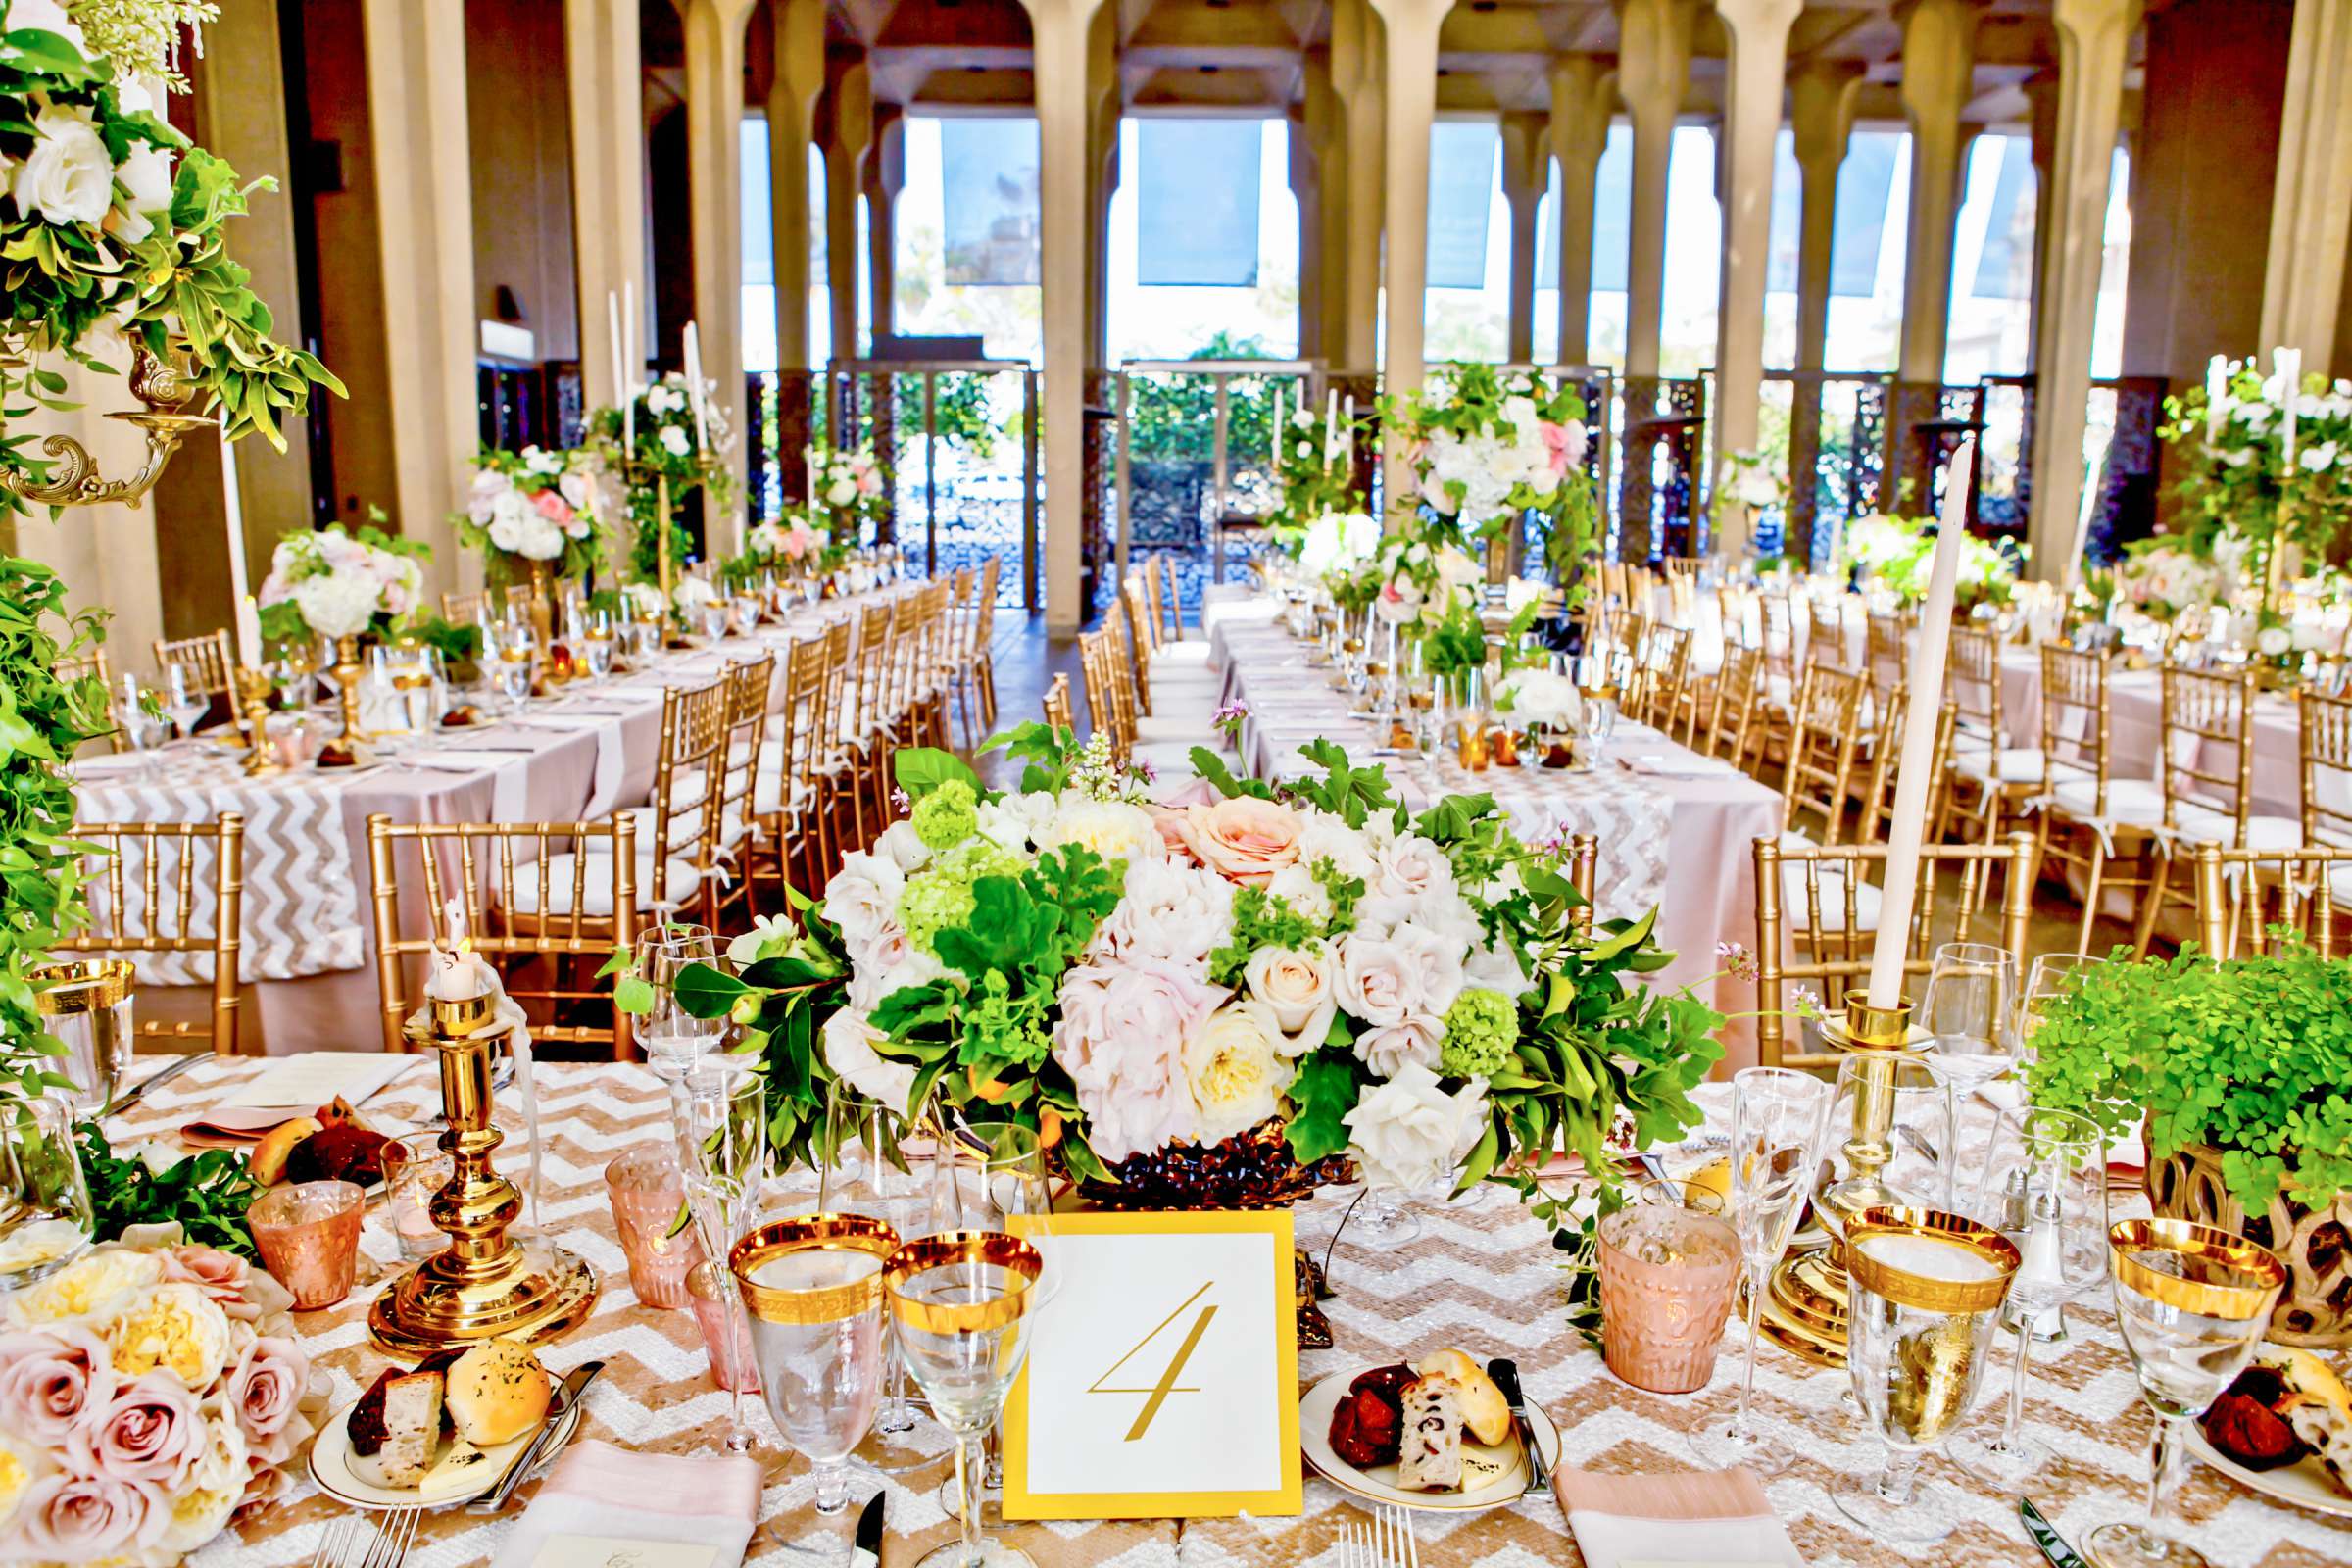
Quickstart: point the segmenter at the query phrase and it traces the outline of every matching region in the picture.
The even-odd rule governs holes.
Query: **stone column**
[[[730,463],[740,486],[747,467],[746,390],[741,352],[741,224],[739,140],[744,102],[745,24],[755,0],[686,0],[683,9],[694,267],[694,301],[705,376],[716,383],[714,399],[737,437]],[[732,533],[718,518],[706,513],[706,532],[714,549],[731,541]]]
[[[2266,353],[2278,344],[2301,349],[2305,371],[2333,374],[2348,368],[2335,364],[2338,316],[2344,293],[2348,237],[2352,237],[2352,0],[2296,0],[2264,283],[2260,348]]]
[[[826,95],[821,114],[827,196],[826,218],[831,357],[837,362],[858,358],[858,250],[857,236],[857,208],[863,181],[863,165],[873,138],[874,115],[870,71],[863,59],[828,61]]]
[[[1591,361],[1589,337],[1596,173],[1617,103],[1616,73],[1607,62],[1592,56],[1572,56],[1554,62],[1549,74],[1551,154],[1560,167],[1557,244],[1559,330],[1555,360],[1562,365],[1585,365]]]
[[[1911,0],[1903,12],[1904,47],[1900,92],[1912,133],[1904,308],[1896,377],[1905,382],[1941,385],[1947,341],[1954,229],[1966,137],[1960,117],[1971,96],[1977,13],[1976,0]]]
[[[1766,277],[1778,131],[1781,124],[1788,31],[1800,8],[1800,0],[1716,0],[1728,38],[1726,114],[1719,134],[1720,169],[1724,193],[1716,387],[1716,449],[1719,455],[1755,448],[1760,416]],[[1747,544],[1742,525],[1735,524],[1718,545],[1724,555],[1744,555]],[[1707,476],[1710,496],[1716,476]]]
[[[1087,211],[1091,172],[1088,167],[1088,27],[1102,0],[1022,0],[1031,19],[1036,107],[1041,144],[1041,274],[1043,298],[1050,300],[1077,297],[1086,286]],[[1044,316],[1044,381],[1041,422],[1044,450],[1046,604],[1049,634],[1064,636],[1077,632],[1086,613],[1081,591],[1085,421],[1085,323],[1083,311],[1048,309]]]
[[[1789,80],[1793,141],[1801,182],[1795,365],[1800,372],[1826,369],[1826,336],[1833,282],[1834,244],[1838,179],[1849,140],[1863,68],[1848,62],[1811,61],[1799,67]],[[1817,514],[1815,486],[1810,482],[1818,467],[1823,386],[1800,375],[1791,387],[1790,504],[1786,550],[1810,562]]]
[[[2036,72],[2020,85],[2029,103],[2029,143],[2037,202],[2044,201],[2054,185],[2058,126],[2060,73],[2053,69]],[[2043,297],[2041,281],[2046,274],[2049,240],[2054,224],[2043,220],[2038,207],[2034,228],[2034,288],[2030,299],[2028,369],[2036,369],[2042,362]]]
[[[1384,277],[1386,296],[1384,389],[1389,397],[1402,399],[1419,390],[1423,377],[1426,295],[1428,189],[1431,134],[1435,113],[1438,35],[1451,0],[1371,0],[1387,25],[1387,108]],[[1389,441],[1387,494],[1394,499],[1408,492],[1409,478],[1398,442]]]
[[[424,567],[428,597],[459,583],[459,554],[448,516],[462,506],[478,438],[471,215],[463,0],[364,0],[369,122],[379,212],[378,260],[382,278],[389,407],[379,412],[391,434],[395,494],[384,499],[404,535],[433,544],[435,557]]]
[[[1548,163],[1544,118],[1533,113],[1507,113],[1500,118],[1500,179],[1510,215],[1506,359],[1517,364],[1534,362],[1534,323],[1540,205],[1545,191]]]
[[[811,284],[812,220],[807,151],[814,136],[814,112],[824,88],[824,0],[774,0],[774,58],[766,108],[769,130],[771,246],[775,298],[778,364],[783,372],[808,371],[811,367],[808,301]]]
[[[899,105],[876,105],[874,147],[867,160],[865,174],[868,231],[868,303],[871,336],[876,340],[895,334],[895,205],[905,181],[904,118]]]
[[[1369,0],[1332,0],[1331,84],[1342,105],[1340,138],[1345,148],[1343,228],[1338,234],[1344,286],[1334,308],[1341,333],[1326,340],[1325,351],[1337,368],[1351,372],[1369,372],[1377,368],[1377,327],[1381,297],[1381,256],[1385,218],[1387,24]]]
[[[642,96],[639,40],[639,0],[565,0],[565,43],[571,129],[570,144],[583,405],[590,409],[617,405],[607,301],[631,288],[642,312],[648,299]],[[622,345],[625,364],[631,346]]]
[[[1314,359],[1321,355],[1326,315],[1326,254],[1324,243],[1325,215],[1321,195],[1324,172],[1318,148],[1321,137],[1309,125],[1317,74],[1322,74],[1321,97],[1327,106],[1329,99],[1327,62],[1320,71],[1313,56],[1303,66],[1308,105],[1293,106],[1286,116],[1288,158],[1287,179],[1298,209],[1298,358]]]
[[[1655,378],[1659,369],[1668,171],[1671,142],[1688,85],[1696,0],[1623,0],[1619,7],[1620,36],[1618,91],[1633,122],[1633,167],[1629,251],[1627,341],[1624,369],[1626,376]]]
[[[2071,582],[2078,564],[2075,538],[2084,476],[2083,452],[2094,316],[2103,255],[2111,171],[2131,41],[2139,20],[2139,0],[2056,0],[2052,15],[2062,47],[2058,114],[2050,185],[2035,220],[2050,233],[2035,290],[2041,338],[2037,363],[2029,509],[2030,570],[2039,580]]]

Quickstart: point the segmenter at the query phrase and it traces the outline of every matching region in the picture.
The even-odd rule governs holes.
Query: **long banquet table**
[[[1423,1235],[1399,1247],[1338,1239],[1330,1266],[1335,1348],[1300,1354],[1302,1388],[1335,1371],[1417,1355],[1446,1345],[1518,1359],[1529,1394],[1560,1426],[1567,1462],[1592,1470],[1650,1473],[1690,1468],[1681,1434],[1728,1413],[1738,1397],[1740,1329],[1731,1328],[1710,1386],[1692,1396],[1654,1396],[1620,1383],[1563,1323],[1563,1282],[1545,1234],[1498,1191],[1466,1207],[1422,1202]],[[665,1096],[642,1066],[542,1065],[544,1186],[551,1223],[606,1276],[591,1321],[545,1354],[555,1370],[602,1356],[609,1370],[589,1396],[585,1435],[642,1450],[715,1452],[727,1427],[728,1397],[713,1387],[691,1314],[644,1308],[631,1295],[600,1173],[612,1156],[666,1132]],[[2039,1563],[2010,1505],[1975,1488],[1939,1457],[1927,1464],[1922,1506],[1943,1510],[1959,1528],[1936,1547],[1900,1549],[1870,1543],[1837,1511],[1826,1491],[1841,1474],[1874,1468],[1880,1451],[1840,1402],[1845,1379],[1766,1345],[1759,1360],[1755,1409],[1799,1458],[1766,1490],[1800,1552],[1815,1567],[1967,1568]],[[2034,1486],[2036,1501],[2071,1543],[2138,1508],[2150,1421],[2102,1297],[2070,1311],[2071,1341],[2036,1348],[2027,1410],[2030,1431],[2065,1454]],[[1336,1563],[1339,1530],[1362,1517],[1342,1492],[1308,1473],[1300,1517],[1011,1525],[1006,1534],[1047,1568],[1276,1568]],[[2193,1541],[2222,1568],[2306,1568],[2352,1560],[2352,1523],[2277,1505],[2193,1463],[2181,1494]],[[1420,1561],[1429,1568],[1511,1568],[1582,1562],[1556,1501],[1530,1498],[1484,1515],[1419,1515]],[[276,1506],[190,1558],[197,1568],[271,1568],[309,1562],[339,1508],[303,1481]],[[847,1561],[846,1522],[818,1522],[806,1466],[796,1458],[767,1490],[747,1563],[781,1568]],[[366,1341],[367,1289],[336,1307],[296,1316],[297,1331],[343,1405],[384,1365]],[[890,1479],[883,1568],[901,1568],[956,1531],[935,1497],[945,1462]],[[533,1488],[528,1486],[504,1518],[445,1510],[425,1517],[410,1561],[416,1568],[482,1563],[494,1554]],[[150,1097],[116,1133],[161,1135],[265,1066],[264,1062],[210,1059]],[[435,1105],[430,1067],[420,1062],[365,1107],[370,1116],[416,1121]],[[1298,1237],[1320,1254],[1347,1196],[1330,1193],[1297,1210]],[[394,1256],[381,1209],[371,1209],[363,1246],[377,1260]],[[2005,1388],[2007,1351],[1998,1349],[1979,1408],[1991,1413]],[[1699,1095],[1720,1133],[1729,1091],[1709,1085]],[[764,1442],[776,1438],[762,1410],[751,1418]]]

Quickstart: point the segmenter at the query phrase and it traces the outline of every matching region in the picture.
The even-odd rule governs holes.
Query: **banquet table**
[[[1498,1190],[1463,1206],[1421,1201],[1422,1236],[1402,1245],[1361,1245],[1343,1233],[1329,1250],[1335,1348],[1300,1353],[1301,1388],[1335,1371],[1406,1358],[1446,1345],[1518,1359],[1528,1393],[1559,1425],[1567,1463],[1597,1471],[1655,1473],[1690,1468],[1682,1434],[1729,1412],[1738,1397],[1740,1328],[1732,1327],[1708,1388],[1689,1396],[1650,1396],[1618,1381],[1563,1321],[1563,1279],[1545,1234]],[[718,1451],[730,1401],[712,1383],[691,1314],[644,1308],[630,1293],[600,1172],[609,1159],[666,1131],[666,1099],[645,1068],[603,1064],[540,1066],[546,1214],[566,1243],[605,1273],[605,1288],[589,1323],[545,1351],[552,1370],[601,1356],[608,1371],[588,1396],[584,1436],[667,1454]],[[2009,1504],[1976,1489],[1939,1457],[1928,1461],[1922,1506],[1944,1510],[1958,1529],[1933,1548],[1896,1548],[1870,1543],[1838,1511],[1825,1491],[1842,1474],[1875,1468],[1880,1451],[1839,1402],[1845,1380],[1766,1345],[1760,1357],[1755,1407],[1767,1428],[1798,1451],[1794,1467],[1765,1485],[1773,1505],[1807,1563],[1893,1568],[1957,1568],[2040,1562]],[[2071,1543],[2138,1508],[2150,1421],[2102,1297],[2069,1311],[2072,1340],[2036,1348],[2028,1404],[2029,1429],[2065,1453],[2034,1486],[2035,1500]],[[1308,1472],[1300,1516],[1008,1525],[1003,1533],[1048,1568],[1118,1563],[1123,1568],[1277,1568],[1336,1561],[1340,1529],[1363,1518],[1343,1493]],[[2222,1568],[2306,1568],[2352,1559],[2352,1523],[2277,1505],[2193,1463],[2180,1493],[2193,1541]],[[1491,1513],[1417,1517],[1420,1561],[1429,1568],[1512,1568],[1582,1561],[1555,1500],[1526,1498]],[[849,1520],[819,1521],[806,1465],[795,1457],[765,1491],[747,1562],[770,1568],[846,1562]],[[308,1562],[340,1508],[301,1480],[271,1508],[191,1557],[197,1568],[271,1568]],[[341,1407],[383,1366],[363,1327],[370,1287],[329,1309],[296,1315],[296,1329]],[[883,1568],[901,1568],[956,1531],[936,1499],[943,1460],[889,1481]],[[490,1559],[534,1489],[530,1483],[503,1517],[445,1510],[425,1516],[409,1562],[416,1568],[450,1568]],[[113,1131],[161,1137],[267,1064],[210,1059],[156,1093]],[[435,1105],[431,1068],[421,1060],[364,1108],[383,1121],[419,1120]],[[1297,1210],[1298,1238],[1320,1254],[1330,1243],[1347,1195],[1326,1194]],[[394,1256],[381,1209],[371,1209],[362,1246],[374,1259]],[[1982,1414],[1997,1407],[2009,1362],[2000,1348],[1980,1399]],[[1728,1110],[1728,1090],[1707,1085],[1698,1094],[1718,1133]],[[769,1443],[776,1436],[755,1400],[754,1428]],[[808,1180],[778,1186],[778,1208]],[[876,1483],[869,1473],[854,1483],[860,1501]],[[1712,1151],[1693,1143],[1682,1157],[1692,1163]]]

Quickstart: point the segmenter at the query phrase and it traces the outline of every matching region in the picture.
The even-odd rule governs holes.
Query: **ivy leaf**
[[[1326,1050],[1304,1057],[1288,1093],[1294,1110],[1286,1133],[1295,1158],[1308,1164],[1344,1151],[1350,1140],[1343,1118],[1355,1107],[1368,1073],[1353,1054]]]

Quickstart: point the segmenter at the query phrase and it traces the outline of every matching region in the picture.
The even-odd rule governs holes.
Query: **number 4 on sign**
[[[1149,1388],[1111,1386],[1109,1380],[1214,1287],[1214,1280],[1204,1284],[1157,1324],[1087,1389],[1090,1394],[1149,1396],[1124,1441],[1133,1443],[1145,1437],[1169,1394],[1200,1392],[1199,1388],[1177,1386],[1185,1366],[1196,1350],[1218,1307],[1213,1303],[1201,1307],[1176,1352],[1154,1384]]]

